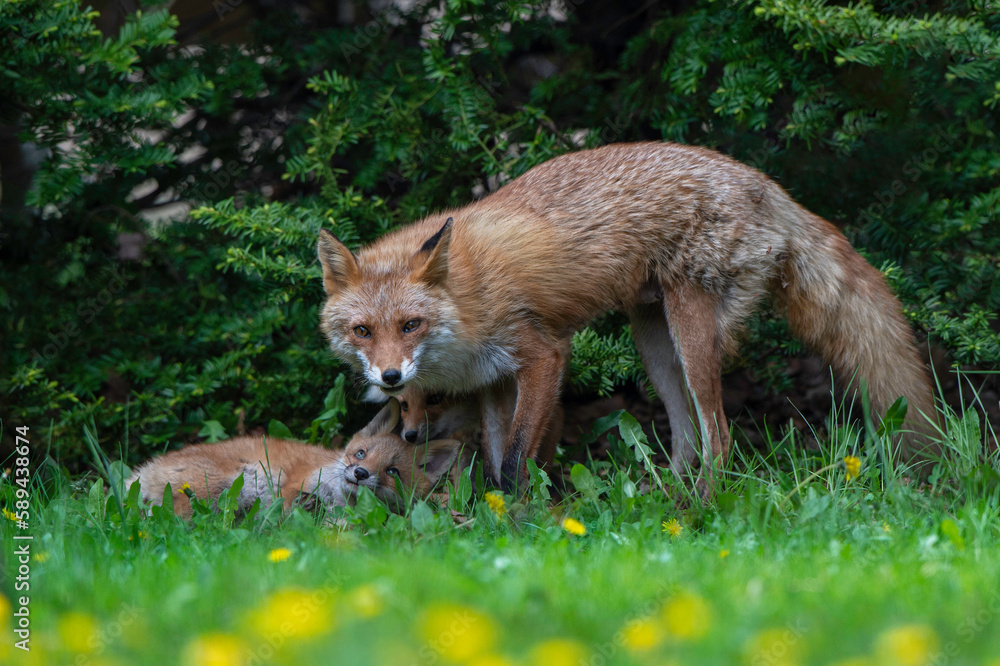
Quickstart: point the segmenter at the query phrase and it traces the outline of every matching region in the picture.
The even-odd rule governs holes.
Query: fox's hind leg
[[[664,296],[664,308],[669,330],[682,368],[687,389],[697,416],[702,444],[702,471],[697,483],[703,495],[709,491],[712,481],[713,468],[727,459],[729,448],[729,429],[722,406],[721,389],[721,370],[722,352],[716,315],[717,302],[715,298],[693,285],[670,285],[665,280],[662,284]]]
[[[666,408],[671,428],[671,468],[679,476],[691,469],[697,457],[697,437],[695,428],[696,418],[693,414],[682,367],[661,304],[643,304],[630,311],[630,320],[634,341],[650,380]]]

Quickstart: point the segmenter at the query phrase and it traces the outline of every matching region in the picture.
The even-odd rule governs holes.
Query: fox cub
[[[414,443],[446,437],[468,440],[472,439],[471,427],[479,424],[479,411],[474,397],[454,396],[436,392],[426,392],[410,385],[395,397],[400,405],[400,434],[407,442]],[[382,403],[390,398],[378,386],[370,386],[364,398],[367,402]]]
[[[424,391],[410,384],[397,397],[401,411],[401,435],[406,441],[414,443],[443,438],[453,438],[464,442],[471,452],[478,451],[480,415],[476,396],[460,396]],[[562,434],[564,413],[560,405],[555,405],[547,432],[536,457],[537,464],[543,468],[553,463],[556,448]],[[369,402],[383,402],[389,398],[378,386],[370,386],[364,398]]]
[[[320,503],[329,506],[353,505],[360,487],[366,487],[391,508],[401,510],[406,503],[397,490],[397,480],[407,493],[425,497],[454,463],[462,445],[454,440],[437,440],[414,446],[406,443],[394,434],[400,415],[399,403],[392,398],[368,425],[353,437],[344,449],[336,450],[285,440],[248,436],[217,443],[191,445],[144,463],[126,483],[127,488],[139,480],[142,498],[154,504],[161,504],[166,483],[172,487],[175,514],[190,518],[192,511],[189,498],[181,490],[186,483],[198,497],[216,499],[243,473],[244,484],[239,497],[239,509],[247,511],[258,497],[264,507],[277,497],[281,498],[287,511],[296,501],[308,506]]]
[[[833,225],[802,207],[765,174],[712,150],[675,144],[648,142],[612,145],[558,156],[526,172],[490,195],[464,207],[435,214],[394,231],[354,253],[327,231],[319,231],[318,250],[326,298],[319,321],[333,352],[387,394],[397,395],[411,385],[425,392],[477,393],[483,435],[482,456],[488,475],[506,490],[524,486],[526,457],[538,455],[561,391],[569,338],[572,333],[611,308],[628,314],[637,351],[668,414],[672,433],[672,466],[680,474],[702,459],[702,492],[707,491],[713,466],[723,462],[730,448],[729,430],[722,406],[721,371],[724,354],[736,352],[740,329],[769,293],[786,316],[793,332],[822,355],[845,378],[866,382],[873,409],[881,415],[900,395],[909,399],[907,449],[910,455],[932,449],[936,415],[931,385],[900,305],[880,272],[867,263]]]

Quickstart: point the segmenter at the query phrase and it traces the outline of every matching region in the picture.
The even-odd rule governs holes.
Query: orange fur
[[[420,446],[410,446],[393,433],[399,419],[399,404],[393,400],[340,451],[291,441],[258,437],[241,437],[217,443],[191,445],[144,463],[127,482],[127,487],[139,480],[143,499],[160,505],[166,484],[171,485],[175,513],[188,518],[192,513],[191,502],[181,487],[187,483],[196,496],[216,500],[242,473],[244,482],[239,498],[239,508],[246,512],[258,498],[265,507],[275,498],[282,498],[286,511],[297,501],[304,500],[307,505],[318,501],[328,506],[353,504],[360,486],[367,487],[391,508],[399,508],[404,504],[396,489],[397,477],[405,489],[421,497],[429,494],[439,479],[454,463],[461,445],[455,440],[435,440]]]
[[[478,451],[479,447],[476,441],[481,420],[476,396],[461,396],[422,391],[411,384],[407,386],[396,396],[401,408],[400,434],[407,442],[422,443],[430,439],[447,438],[465,442],[472,452]],[[553,411],[543,439],[537,451],[529,452],[529,456],[542,468],[552,464],[557,446],[561,438],[564,421],[564,413],[561,406],[557,404]],[[365,399],[379,403],[387,397],[381,389],[372,386]]]
[[[728,449],[728,428],[721,404],[720,376],[722,355],[735,351],[738,331],[766,293],[775,293],[786,308],[793,328],[847,376],[859,369],[880,412],[900,394],[910,398],[910,427],[927,429],[918,412],[935,419],[932,391],[899,305],[880,274],[869,266],[831,225],[795,203],[781,187],[756,170],[708,149],[665,143],[617,144],[560,156],[534,168],[491,195],[463,208],[436,214],[387,235],[354,255],[328,232],[320,232],[318,249],[327,297],[319,322],[335,353],[358,368],[369,382],[394,395],[412,385],[423,391],[478,392],[484,439],[483,459],[493,479],[507,489],[524,480],[524,458],[539,450],[560,391],[569,335],[609,308],[630,312],[637,345],[651,380],[667,406],[673,434],[674,468],[680,470],[693,459],[700,440],[706,461],[722,461]]]

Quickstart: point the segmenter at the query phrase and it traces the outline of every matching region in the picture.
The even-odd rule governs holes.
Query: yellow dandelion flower
[[[664,604],[662,612],[662,618],[667,631],[673,637],[680,640],[693,640],[701,638],[708,633],[711,623],[711,608],[707,601],[696,594],[688,592],[680,592]]]
[[[860,471],[861,461],[859,458],[852,456],[848,456],[843,459],[846,471],[846,477],[849,482],[853,477],[857,477]]]
[[[45,560],[49,559],[49,553],[36,553],[30,557],[32,559],[40,564],[44,564]]]
[[[17,521],[18,519],[17,515],[13,512],[9,511],[5,506],[2,511],[4,517],[11,521]]]
[[[577,666],[586,662],[589,656],[589,652],[585,646],[578,641],[570,639],[550,639],[534,646],[530,652],[530,663],[534,666]]]
[[[575,519],[571,518],[565,518],[562,522],[562,526],[565,531],[576,536],[582,536],[586,534],[586,528],[582,523]]]
[[[80,612],[68,612],[58,620],[58,633],[64,647],[69,651],[75,653],[88,653],[95,650],[97,643],[98,624],[94,617],[88,614]]]
[[[653,618],[648,617],[631,621],[623,628],[621,636],[623,644],[628,650],[635,652],[642,652],[650,650],[661,644],[665,638],[665,632],[662,623]]]
[[[250,613],[249,621],[254,630],[261,635],[270,635],[276,633],[289,638],[312,638],[332,631],[336,624],[332,606],[332,592],[325,589],[311,591],[294,588],[280,590],[272,595],[259,607]]]
[[[484,499],[491,510],[499,517],[503,517],[507,511],[504,498],[502,493],[501,493],[495,491],[484,494]]]
[[[267,558],[272,562],[276,563],[285,561],[291,556],[291,552],[289,549],[281,547],[270,551]]]
[[[381,614],[383,607],[383,599],[381,594],[375,586],[370,584],[366,584],[355,588],[348,594],[347,603],[357,616],[364,618],[371,618]]]
[[[719,551],[719,555],[720,559],[724,559],[728,557],[730,555],[730,551],[726,549],[723,549]]]
[[[669,534],[672,538],[676,538],[680,536],[684,528],[676,518],[673,518],[668,521],[662,522],[662,528],[663,532]]]
[[[934,630],[930,626],[919,624],[912,624],[895,627],[883,632],[876,640],[876,652],[880,663],[902,666],[919,666],[930,663],[931,658],[936,654],[939,644],[939,640]]]
[[[882,527],[884,532],[887,533],[891,532],[891,528],[887,522],[882,522]]]
[[[189,664],[193,666],[242,666],[246,661],[247,645],[240,639],[231,635],[220,633],[214,633],[201,636],[189,642],[183,653],[182,663]]]
[[[181,492],[185,492],[191,490],[190,484],[188,482],[184,482],[181,486],[179,490]]]
[[[464,662],[478,655],[489,653],[496,642],[498,631],[495,621],[488,615],[476,609],[452,603],[434,603],[422,612],[417,624],[419,634],[429,648],[448,660],[456,662]]]
[[[771,664],[775,666],[794,666],[801,661],[802,645],[799,634],[788,628],[770,628],[762,631],[751,638],[745,646],[745,654],[751,664],[762,663]]]

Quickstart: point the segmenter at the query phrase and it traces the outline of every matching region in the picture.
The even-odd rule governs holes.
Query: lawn
[[[642,448],[624,424],[612,459],[574,466],[559,497],[537,473],[529,499],[472,496],[464,482],[445,500],[415,503],[405,516],[390,515],[370,496],[338,515],[260,512],[246,518],[207,510],[188,523],[159,511],[141,511],[134,498],[118,498],[103,481],[57,478],[31,485],[30,527],[25,533],[11,520],[1,521],[5,557],[27,542],[30,591],[15,592],[16,555],[4,565],[0,621],[11,625],[0,647],[0,662],[24,664],[536,664],[545,666],[619,664],[1000,664],[1000,500],[994,459],[980,465],[984,439],[974,410],[961,417],[950,415],[949,457],[925,485],[912,482],[904,469],[882,462],[890,448],[888,436],[840,429],[825,455],[802,451],[788,436],[763,453],[740,451],[707,504],[695,501],[661,470],[665,494],[643,465]],[[21,595],[29,595],[30,652],[14,647]],[[8,474],[0,491],[7,506],[18,488]]]

